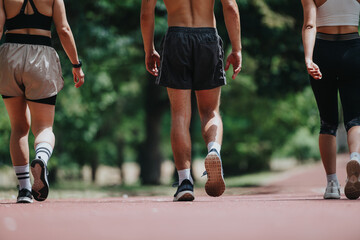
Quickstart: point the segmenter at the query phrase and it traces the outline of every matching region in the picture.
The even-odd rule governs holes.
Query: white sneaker
[[[339,184],[335,183],[332,179],[330,182],[328,182],[323,198],[326,199],[340,199],[340,188]]]

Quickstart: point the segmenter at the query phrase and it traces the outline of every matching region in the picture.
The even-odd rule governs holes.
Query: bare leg
[[[349,149],[350,153],[355,152],[360,152],[360,126],[354,126],[356,127],[352,127],[348,132],[348,136],[347,137]]]
[[[218,88],[207,90],[196,91],[199,112],[201,121],[202,133],[206,146],[210,142],[215,142],[221,145],[222,143],[223,127],[222,122],[219,111],[220,99],[221,88],[219,86]]]
[[[359,179],[360,175],[360,165],[358,159],[353,159],[348,162],[346,167],[347,173],[347,179],[346,184],[344,190],[345,194],[348,199],[356,199],[360,197],[360,183]],[[360,126],[356,126],[351,128],[348,132],[348,142],[350,153],[355,153],[355,152],[359,153],[360,147]]]
[[[30,110],[32,123],[32,127],[31,128],[33,133],[35,137],[35,143],[34,141],[35,148],[37,144],[44,142],[49,143],[52,147],[53,148],[55,144],[55,137],[53,133],[53,126],[55,111],[55,106],[53,105],[38,103],[28,101],[28,105]]]
[[[319,145],[322,162],[324,166],[327,175],[333,174],[336,173],[336,137],[332,135],[326,134],[320,134],[319,139]]]
[[[12,162],[14,166],[23,166],[29,163],[29,154],[28,137],[30,126],[30,113],[28,108],[24,97],[15,97],[4,99],[5,106],[7,110],[10,119],[11,127],[10,147],[10,151]]]
[[[191,165],[191,139],[189,130],[191,117],[191,90],[182,90],[167,88],[168,94],[171,105],[171,141],[175,164],[177,170],[190,169]]]
[[[55,138],[52,129],[54,119],[55,107],[54,105],[45,104],[28,101],[32,122],[32,131],[35,137],[35,149],[39,145],[38,149],[36,149],[36,153],[35,160],[32,161],[31,166],[31,171],[34,178],[34,182],[32,188],[32,193],[34,198],[38,201],[43,201],[47,198],[49,191],[49,186],[47,178],[47,170],[46,165],[51,155],[55,142]]]
[[[222,121],[219,113],[220,97],[221,88],[219,86],[218,88],[207,90],[196,91],[196,93],[198,104],[199,112],[201,120],[202,132],[203,137],[207,145],[211,142],[215,142],[221,146],[222,141],[223,129]],[[205,167],[207,174],[208,179],[205,185],[205,190],[208,195],[215,197],[222,195],[225,190],[225,183],[223,177],[222,170],[222,166],[220,157],[217,153],[209,152],[205,159]]]

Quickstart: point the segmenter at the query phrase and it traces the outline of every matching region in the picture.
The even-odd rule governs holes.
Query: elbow
[[[71,36],[71,31],[70,26],[66,25],[68,26],[63,26],[57,31],[60,38],[67,38]]]
[[[223,11],[225,16],[229,16],[232,17],[237,18],[239,17],[239,13],[238,8],[236,3],[234,4],[229,4],[225,6],[223,6]]]
[[[140,16],[140,20],[141,22],[145,22],[152,18],[154,14],[147,12],[141,12]]]
[[[308,22],[310,23],[305,23],[303,26],[303,31],[308,30],[314,30],[316,28],[316,24],[312,22]]]

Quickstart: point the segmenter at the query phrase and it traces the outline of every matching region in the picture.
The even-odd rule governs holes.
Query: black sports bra
[[[6,19],[5,25],[7,30],[30,28],[47,30],[51,30],[52,17],[46,16],[40,13],[37,9],[33,1],[33,0],[24,0],[24,2],[21,9],[19,14],[14,17],[10,19]],[[29,1],[30,1],[30,3],[34,12],[35,13],[30,15],[23,13],[25,12],[25,8],[28,2]]]

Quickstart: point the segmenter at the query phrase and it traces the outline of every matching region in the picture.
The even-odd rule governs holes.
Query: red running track
[[[58,200],[50,199],[45,202],[26,205],[13,204],[11,199],[0,202],[0,240],[41,239],[82,239],[86,240],[115,239],[127,240],[136,239],[204,239],[208,240],[243,239],[258,240],[262,239],[291,240],[333,240],[360,240],[360,200],[347,200],[343,194],[341,200],[323,200],[322,195],[325,182],[322,166],[319,164],[310,168],[304,168],[277,182],[265,187],[249,190],[238,191],[228,188],[223,197],[216,198],[206,197],[201,189],[194,202],[184,203],[172,203],[172,196],[158,197],[143,197],[92,199],[66,199]],[[338,174],[342,185],[344,185],[346,156],[341,156],[338,166]],[[242,194],[252,192],[253,195],[233,195],[236,191]]]

